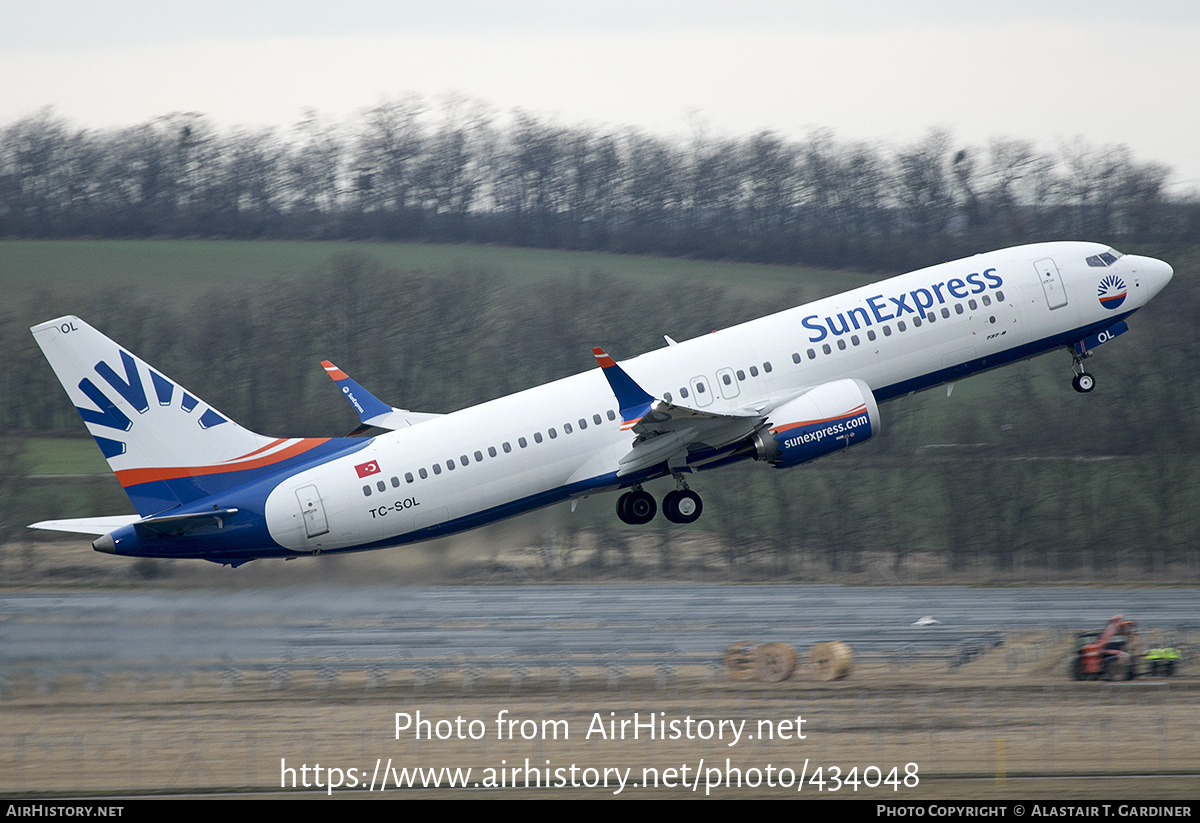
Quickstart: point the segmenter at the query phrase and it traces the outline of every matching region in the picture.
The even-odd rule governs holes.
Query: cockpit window
[[[1092,267],[1106,267],[1115,263],[1123,254],[1111,248],[1097,255],[1090,256],[1086,258],[1087,264]]]

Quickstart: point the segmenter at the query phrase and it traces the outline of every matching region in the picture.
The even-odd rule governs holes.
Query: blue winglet
[[[656,400],[631,378],[603,349],[597,347],[592,350],[618,402],[622,417],[622,430],[631,429],[650,409]]]
[[[329,361],[322,361],[322,365],[327,373],[340,389],[347,400],[359,414],[363,422],[392,411],[392,407],[381,401]]]

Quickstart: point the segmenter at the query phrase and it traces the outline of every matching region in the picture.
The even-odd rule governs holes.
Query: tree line
[[[768,131],[740,137],[719,137],[699,127],[685,138],[662,137],[634,129],[561,124],[520,110],[502,122],[482,103],[458,100],[433,109],[414,96],[384,102],[344,122],[331,122],[310,111],[289,129],[220,129],[201,113],[174,113],[126,128],[88,130],[46,108],[0,128],[0,237],[153,237],[363,239],[465,242],[895,270],[1014,243],[1067,238],[1157,244],[1191,240],[1200,228],[1200,200],[1168,194],[1169,166],[1139,160],[1124,146],[1093,146],[1077,140],[1050,152],[1022,139],[995,138],[983,146],[961,145],[945,130],[933,130],[907,146],[839,139],[826,130],[793,140]]]

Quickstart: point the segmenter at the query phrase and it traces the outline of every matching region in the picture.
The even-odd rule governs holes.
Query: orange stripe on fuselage
[[[187,477],[195,477],[264,467],[269,466],[306,452],[326,442],[329,438],[305,438],[293,445],[270,455],[234,466],[224,465],[216,465],[193,467],[172,467],[129,469],[115,472],[116,477],[124,488],[150,482],[171,480]]]

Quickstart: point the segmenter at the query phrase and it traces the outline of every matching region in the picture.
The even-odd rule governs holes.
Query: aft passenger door
[[[303,518],[307,537],[312,538],[329,533],[327,519],[320,495],[315,485],[307,485],[296,490],[296,495]]]

